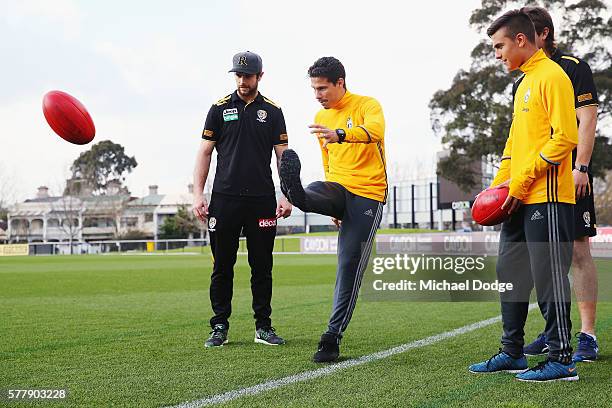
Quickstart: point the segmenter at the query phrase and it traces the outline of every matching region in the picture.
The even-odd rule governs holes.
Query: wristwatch
[[[346,136],[346,132],[342,129],[336,129],[335,131],[338,137],[338,144],[340,144],[345,141]]]
[[[575,169],[583,173],[587,173],[589,168],[587,165],[577,165],[576,164]]]

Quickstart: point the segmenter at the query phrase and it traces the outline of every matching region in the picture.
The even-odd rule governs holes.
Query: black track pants
[[[240,234],[243,229],[247,240],[248,260],[251,270],[251,279],[252,303],[257,329],[270,326],[272,286],[273,249],[276,232],[276,221],[275,217],[276,203],[275,197],[253,198],[234,197],[213,193],[209,209],[209,230],[214,261],[210,290],[210,298],[214,315],[210,321],[211,326],[223,324],[229,327],[228,320],[231,314],[231,303],[233,292],[234,265],[236,260]]]
[[[351,193],[340,184],[331,182],[314,182],[305,189],[305,202],[300,204],[299,208],[306,212],[312,212],[333,217],[342,220],[338,238],[338,261],[332,311],[329,321],[327,333],[335,335],[341,338],[349,323],[355,307],[364,272],[367,265],[376,231],[380,224],[384,203]]]
[[[544,203],[524,205],[503,224],[500,239],[499,256],[497,266],[497,277],[502,282],[513,282],[514,290],[501,293],[501,306],[503,325],[503,335],[501,340],[504,351],[515,356],[522,355],[524,342],[524,327],[528,311],[529,296],[535,285],[539,307],[546,321],[545,333],[549,347],[549,358],[559,361],[570,362],[572,350],[570,345],[571,325],[570,315],[571,297],[568,274],[572,258],[574,227],[573,205],[564,203]]]

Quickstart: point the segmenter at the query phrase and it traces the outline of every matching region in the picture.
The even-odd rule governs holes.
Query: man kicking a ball
[[[338,240],[338,263],[332,310],[327,330],[321,337],[317,352],[313,356],[314,362],[330,362],[339,358],[339,346],[342,336],[348,325],[355,307],[360,286],[376,231],[381,221],[382,209],[387,197],[387,180],[385,168],[384,137],[385,122],[381,106],[374,98],[352,94],[346,88],[344,67],[340,61],[332,57],[324,57],[317,60],[308,70],[315,96],[324,108],[315,115],[315,124],[311,125],[311,133],[317,135],[321,149],[326,181],[314,182],[304,189],[300,180],[300,162],[296,152],[290,149],[283,152],[280,167],[281,189],[290,202],[305,212],[312,212],[330,216],[340,229]]]

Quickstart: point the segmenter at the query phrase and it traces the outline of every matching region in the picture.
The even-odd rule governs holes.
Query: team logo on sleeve
[[[264,123],[267,121],[265,120],[267,117],[267,112],[264,110],[258,110],[257,113],[257,120],[262,123]]]
[[[224,122],[238,120],[238,109],[236,108],[228,108],[230,109],[225,109],[223,112],[223,116]]]
[[[217,221],[215,217],[210,217],[208,223],[208,230],[211,232],[215,232],[215,228],[217,223]]]
[[[259,228],[265,229],[266,228],[272,228],[277,226],[277,222],[276,218],[269,218],[267,219],[260,219],[258,220],[258,224]]]
[[[579,101],[577,102],[582,102],[592,100],[593,98],[591,93],[585,93],[587,94],[578,95],[577,100]]]

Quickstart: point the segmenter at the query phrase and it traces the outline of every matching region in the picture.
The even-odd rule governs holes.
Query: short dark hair
[[[535,31],[534,24],[526,13],[521,10],[515,9],[517,10],[510,10],[499,17],[491,24],[487,30],[487,35],[491,37],[502,28],[507,28],[507,36],[514,39],[518,33],[522,33],[526,36],[528,41],[535,44]]]
[[[545,27],[549,29],[545,44],[546,51],[550,54],[554,52],[556,45],[554,35],[554,27],[552,19],[547,10],[541,7],[533,6],[528,6],[521,8],[521,11],[528,15],[533,23],[537,34],[541,35]]]
[[[330,82],[337,84],[338,80],[341,78],[345,79],[344,88],[346,88],[346,75],[344,66],[339,60],[334,57],[320,57],[308,70],[309,78],[320,77],[326,78]]]

